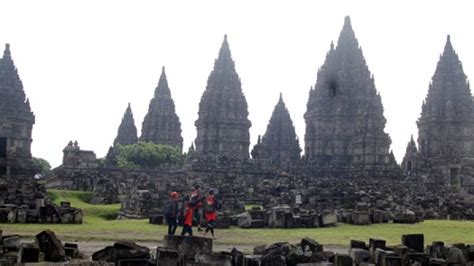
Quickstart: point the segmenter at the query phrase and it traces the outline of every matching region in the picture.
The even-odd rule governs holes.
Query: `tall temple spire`
[[[437,157],[446,159],[454,153],[464,156],[474,156],[474,137],[471,132],[474,130],[474,117],[472,96],[467,79],[462,67],[462,64],[452,45],[450,36],[448,34],[443,53],[441,55],[431,82],[422,109],[421,115],[417,123],[419,131],[418,143],[420,152],[426,159]]]
[[[305,115],[306,126],[305,143],[305,156],[308,161],[308,169],[318,175],[337,175],[354,176],[362,173],[361,169],[367,168],[366,173],[376,168],[386,170],[394,168],[389,164],[390,158],[390,137],[384,132],[385,122],[381,98],[376,89],[373,78],[368,68],[352,27],[350,18],[346,17],[336,47],[331,46],[324,63],[318,72],[316,85],[310,94]]]
[[[235,158],[245,160],[249,158],[249,129],[251,124],[248,118],[247,103],[241,88],[240,78],[236,72],[234,62],[232,59],[227,37],[225,35],[218,57],[215,61],[214,68],[209,76],[206,88],[201,98],[199,105],[199,115],[198,119],[195,123],[197,130],[197,137],[195,142],[197,155],[202,158],[211,156],[218,157],[223,154],[228,158]]]
[[[292,120],[283,100],[281,92],[279,99],[274,109],[268,125],[265,134],[261,140],[259,135],[259,139],[252,152],[252,157],[261,160],[265,160],[278,167],[286,167],[297,162],[300,158],[301,149],[299,143]]]
[[[150,102],[149,109],[144,119],[142,126],[142,134],[139,140],[148,141],[158,144],[169,145],[177,147],[182,151],[182,146],[183,140],[181,136],[181,124],[175,111],[175,107],[168,84],[165,72],[164,66],[156,89],[155,90],[154,97]]]
[[[10,45],[6,43],[3,56],[0,60],[0,131],[2,135],[0,138],[0,146],[2,157],[8,158],[8,160],[0,160],[0,175],[7,175],[34,174],[38,171],[31,160],[31,155],[32,129],[35,122],[34,114],[31,112],[29,99],[27,99],[23,89],[23,85],[11,55]]]
[[[24,117],[29,117],[34,121],[33,115],[30,109],[29,103],[26,103],[26,96],[23,89],[23,85],[18,73],[10,52],[10,45],[6,43],[3,56],[0,60],[0,101],[3,108],[3,112],[7,112],[12,115],[16,115],[20,111]]]
[[[114,146],[118,144],[124,145],[128,145],[136,143],[138,141],[137,132],[130,104],[129,102],[121,122],[120,127],[119,125],[117,136],[114,141]]]

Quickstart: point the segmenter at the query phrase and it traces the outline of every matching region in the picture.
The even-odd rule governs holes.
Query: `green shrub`
[[[183,162],[183,156],[177,147],[166,145],[160,145],[149,142],[140,142],[130,145],[117,145],[117,163],[120,168],[138,168],[153,169],[158,168],[163,165],[181,165]]]

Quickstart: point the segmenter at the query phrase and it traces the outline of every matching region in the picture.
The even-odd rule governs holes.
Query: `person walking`
[[[177,192],[173,191],[174,192],[171,192],[169,196],[169,200],[165,203],[163,210],[163,214],[168,225],[168,235],[174,235],[177,228],[177,224],[178,204],[179,196]]]
[[[192,230],[193,220],[193,213],[195,208],[191,201],[189,196],[186,196],[184,204],[184,217],[183,226],[181,234],[181,236],[184,236],[187,232],[191,237],[193,234]]]
[[[193,204],[194,210],[193,217],[193,221],[196,226],[197,224],[197,227],[198,231],[202,231],[201,224],[201,213],[200,215],[201,208],[203,204],[202,202],[204,198],[201,198],[200,191],[200,185],[195,185],[190,197],[191,204]]]
[[[206,229],[204,233],[205,237],[209,232],[210,231],[213,238],[215,238],[214,229],[215,224],[217,216],[217,205],[218,205],[217,201],[214,196],[214,191],[210,190],[206,199],[205,204],[205,216],[207,223]]]

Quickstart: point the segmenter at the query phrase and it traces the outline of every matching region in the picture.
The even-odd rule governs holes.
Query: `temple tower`
[[[241,84],[240,79],[235,69],[235,65],[230,53],[229,44],[225,35],[218,57],[215,61],[213,70],[209,76],[206,89],[203,94],[199,106],[199,116],[195,123],[197,130],[197,137],[195,141],[196,149],[196,155],[202,159],[208,157],[221,157],[229,159],[246,160],[249,158],[249,130],[251,123],[248,119],[247,103],[241,88]]]
[[[305,157],[310,172],[316,175],[325,176],[382,176],[387,175],[387,170],[392,168],[389,149],[391,141],[389,136],[384,131],[386,121],[383,112],[383,108],[380,95],[376,89],[373,77],[370,72],[351,25],[350,18],[346,17],[336,48],[332,43],[325,62],[318,71],[315,88],[310,90],[310,94],[305,115],[306,126],[305,141]]]
[[[419,154],[432,169],[431,177],[437,176],[454,185],[459,185],[461,176],[473,176],[472,166],[474,165],[474,127],[473,102],[469,84],[459,59],[451,44],[450,38],[448,35],[443,54],[442,52],[430,84],[427,96],[422,106],[421,116],[417,122],[419,132],[418,137]]]
[[[175,111],[175,107],[168,84],[165,72],[165,68],[163,67],[161,76],[153,98],[150,102],[149,109],[144,119],[142,126],[142,134],[140,138],[141,141],[148,141],[157,144],[169,145],[177,147],[182,151],[183,140],[181,134],[181,124]]]
[[[11,56],[9,44],[6,44],[3,56],[0,60],[0,176],[5,175],[29,175],[33,176],[37,170],[31,159],[32,128],[35,121],[34,115],[30,108],[30,104],[24,93],[23,85]]]
[[[413,136],[412,135],[410,141],[408,144],[406,148],[406,150],[401,166],[402,171],[403,175],[408,177],[417,174],[418,165],[419,161],[418,150],[415,142],[413,138]]]
[[[120,127],[119,125],[117,136],[114,141],[114,146],[118,144],[124,145],[128,145],[136,143],[138,141],[137,132],[131,108],[130,103],[129,103],[121,122]]]
[[[287,108],[286,107],[281,94],[279,100],[274,109],[264,136],[257,143],[252,151],[252,157],[258,161],[267,161],[272,165],[284,169],[288,169],[290,165],[299,162],[301,149],[299,145],[299,141],[296,135],[294,126]]]

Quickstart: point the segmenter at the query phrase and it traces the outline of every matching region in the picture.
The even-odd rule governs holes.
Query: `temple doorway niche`
[[[460,183],[459,168],[450,168],[450,183],[451,187],[456,188],[460,188]]]
[[[0,158],[6,158],[7,152],[7,138],[3,137],[0,137]]]

